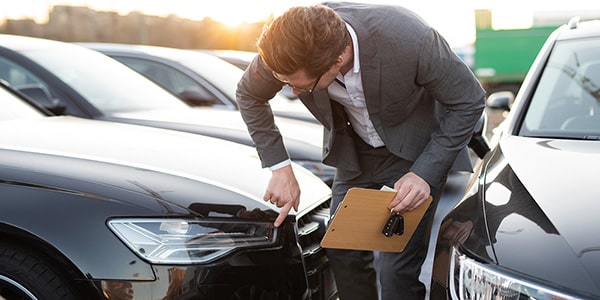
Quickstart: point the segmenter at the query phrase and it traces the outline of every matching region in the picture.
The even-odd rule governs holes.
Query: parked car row
[[[597,214],[600,204],[600,190],[596,186],[600,177],[600,20],[581,22],[576,18],[558,28],[548,39],[535,60],[513,103],[511,94],[490,95],[488,106],[510,109],[507,117],[499,127],[491,141],[492,149],[481,162],[464,196],[442,221],[437,240],[432,273],[431,299],[600,299],[600,219]]]
[[[77,44],[100,52],[117,60],[150,79],[193,106],[226,107],[230,109],[238,109],[235,97],[235,90],[244,70],[256,56],[255,52],[224,50],[188,50],[154,46],[105,43],[79,43]],[[285,119],[294,119],[319,124],[315,118],[290,90],[286,90],[289,86],[284,86],[283,90],[270,101],[274,114]],[[486,135],[487,115],[483,113],[473,133],[469,146],[473,151],[474,155],[482,158],[489,149]],[[321,169],[319,176],[326,179],[330,185],[334,170],[326,166],[303,161],[303,166],[315,171]],[[251,145],[250,141],[246,139],[245,144]],[[220,58],[216,60],[213,56]]]
[[[109,57],[77,45],[29,37],[6,35],[0,35],[0,77],[6,81],[13,87],[23,92],[54,113],[64,115],[165,128],[221,138],[247,145],[254,145],[238,111],[213,107],[192,107],[138,73]],[[313,172],[326,183],[331,184],[335,169],[322,163],[322,126],[314,123],[278,117],[277,121],[292,160]],[[235,77],[227,76],[219,77],[213,76],[227,82],[218,88],[230,98],[235,91]],[[230,66],[239,73],[239,69],[208,55],[207,61],[217,60],[208,65],[212,70]],[[191,54],[203,55],[190,51]]]
[[[285,223],[276,229],[272,224],[280,209],[261,199],[271,173],[260,167],[260,160],[252,147],[208,136],[199,132],[202,116],[220,118],[223,123],[236,123],[237,112],[214,109],[197,111],[134,71],[99,53],[79,46],[39,39],[0,35],[0,233],[0,299],[240,299],[330,299],[337,295],[327,259],[319,244],[327,223],[331,190],[324,181],[294,161],[293,168],[303,191],[299,210],[288,216]],[[303,141],[320,133],[320,128],[302,127]],[[212,125],[216,131],[242,131],[234,125],[220,127]],[[317,150],[320,164],[320,145],[304,143]]]
[[[242,69],[231,64],[217,56],[202,52],[165,47],[108,43],[77,43],[80,45],[98,51],[119,61],[147,77],[193,106],[225,107],[229,109],[237,110],[238,106],[235,93],[237,84],[243,73]],[[275,95],[269,103],[276,116],[284,117],[317,123],[316,119],[300,101],[288,99],[280,93]],[[252,52],[240,52],[246,58],[251,60]]]
[[[256,52],[238,51],[199,50],[195,51],[155,46],[106,43],[76,43],[81,46],[98,51],[122,63],[150,79],[170,92],[195,107],[216,107],[237,110],[238,106],[235,97],[235,90],[244,70],[256,56]],[[283,90],[270,101],[274,114],[285,119],[294,119],[318,124],[317,120],[307,110],[293,93],[284,86]],[[475,155],[482,158],[489,149],[486,136],[487,114],[484,113],[478,123],[469,144]],[[318,163],[319,156],[313,148],[311,159],[301,159],[300,163],[314,172],[331,185],[334,171],[331,167]],[[252,146],[251,140],[235,135],[222,133],[217,135],[213,131],[212,136],[225,137]],[[311,140],[317,142],[317,146],[321,145],[319,140],[313,138],[320,135],[305,135]],[[295,156],[300,154],[296,153],[296,149],[301,146],[292,145],[291,150]],[[297,123],[303,128],[316,126]],[[285,129],[288,120],[279,126]],[[245,125],[241,123],[235,124],[242,129]],[[220,58],[216,60],[213,56]]]

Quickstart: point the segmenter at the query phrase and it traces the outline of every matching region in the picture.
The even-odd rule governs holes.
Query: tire
[[[4,244],[4,240],[0,245],[0,299],[11,300],[78,300],[77,295],[65,279],[61,276],[59,272],[32,251],[9,244]]]

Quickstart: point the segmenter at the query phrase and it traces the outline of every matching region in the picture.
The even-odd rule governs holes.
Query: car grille
[[[326,231],[329,220],[330,201],[327,201],[301,217],[297,221],[297,228],[298,238],[302,251],[311,295],[311,299],[332,299],[337,295],[333,275],[323,248],[321,248],[320,243]]]

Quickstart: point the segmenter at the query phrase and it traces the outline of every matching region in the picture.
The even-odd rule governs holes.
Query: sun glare
[[[6,18],[13,18],[17,19],[32,18],[37,22],[46,22],[48,17],[48,9],[55,5],[65,5],[86,6],[92,9],[103,11],[114,11],[124,15],[136,11],[151,15],[162,16],[175,15],[193,20],[201,20],[207,17],[233,28],[246,23],[253,23],[263,21],[273,16],[278,16],[291,6],[314,4],[320,0],[218,0],[214,1],[200,0],[45,0],[20,0],[16,1],[0,0],[0,23]],[[471,43],[474,38],[474,9],[478,8],[493,9],[493,28],[520,28],[530,26],[532,21],[532,13],[539,10],[555,11],[597,9],[592,5],[596,0],[545,0],[542,5],[536,1],[531,2],[520,0],[462,0],[461,5],[449,4],[442,4],[442,9],[430,10],[431,4],[440,0],[425,0],[421,1],[405,1],[404,5],[418,13],[441,31],[444,36],[449,39],[452,44],[462,45],[466,43]],[[364,2],[381,3],[397,3],[403,1],[393,0],[363,0]],[[517,11],[512,8],[519,7]]]
[[[189,1],[181,4],[181,8],[173,8],[177,10],[176,14],[182,17],[197,20],[207,17],[231,27],[239,26],[244,23],[250,23],[262,21],[268,18],[273,13],[272,6],[268,3],[272,1],[265,1],[259,5],[251,1],[231,1],[221,0],[207,4],[206,2],[194,1]]]
[[[102,11],[114,11],[124,15],[136,10],[145,14],[161,16],[174,15],[194,20],[201,20],[205,18],[210,18],[216,21],[232,27],[238,26],[244,23],[251,23],[263,21],[272,15],[284,10],[284,7],[290,6],[289,2],[278,0],[261,0],[257,1],[223,0],[212,1],[192,0],[173,0],[169,1],[159,0],[45,0],[23,0],[22,4],[11,5],[5,8],[0,4],[0,17],[14,17],[20,15],[24,17],[34,17],[37,21],[47,18],[47,9],[55,5],[64,5],[85,6]]]

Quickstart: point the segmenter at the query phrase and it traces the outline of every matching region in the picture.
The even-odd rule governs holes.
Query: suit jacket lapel
[[[374,126],[380,135],[382,134],[382,128],[380,116],[380,113],[382,105],[381,100],[380,84],[379,59],[376,58],[371,62],[367,64],[361,64],[361,72],[364,92],[367,109],[371,120]]]
[[[360,70],[362,79],[363,89],[368,112],[371,120],[377,131],[383,139],[383,132],[380,117],[380,111],[382,106],[381,102],[380,83],[381,78],[380,67],[381,62],[377,54],[377,43],[371,40],[371,35],[361,21],[360,21],[353,15],[344,11],[338,12],[341,16],[354,30],[357,36],[359,49]]]

